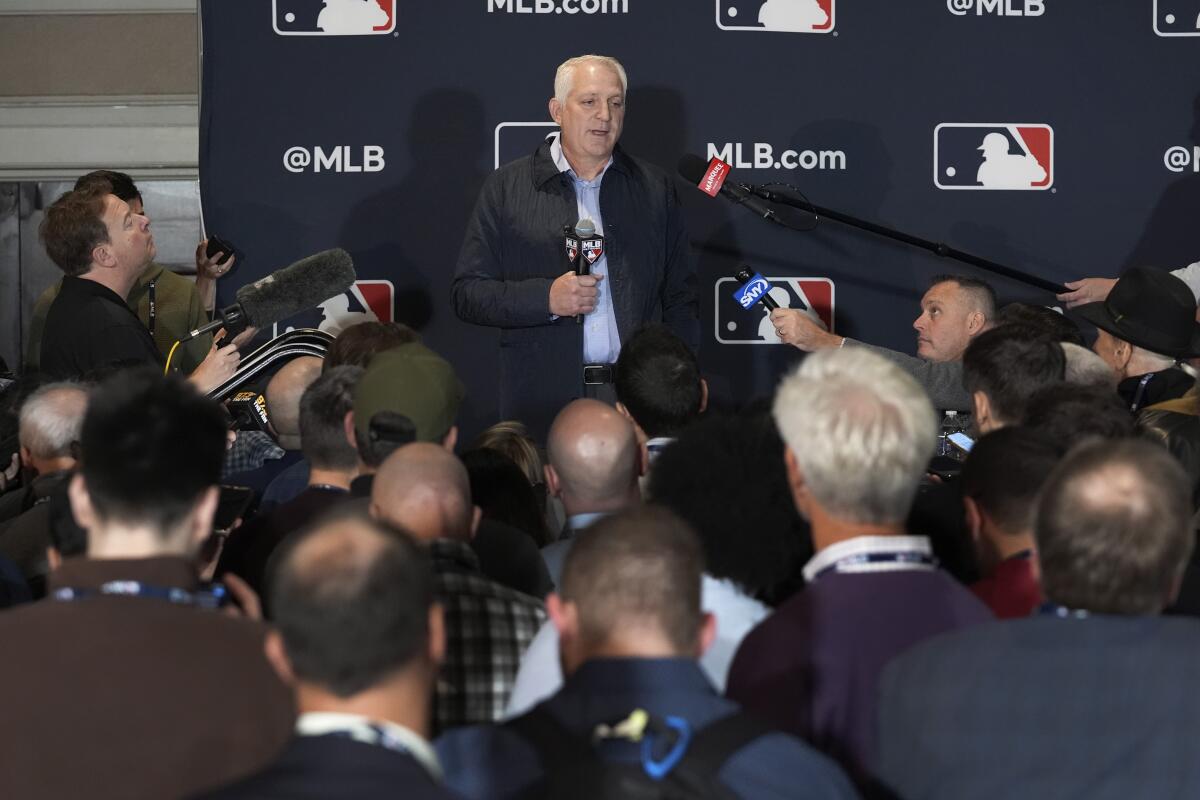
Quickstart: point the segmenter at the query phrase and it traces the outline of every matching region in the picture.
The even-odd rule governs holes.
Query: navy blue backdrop
[[[1195,220],[1200,201],[1200,7],[1198,0],[457,0],[202,0],[203,62],[200,168],[205,227],[244,251],[237,270],[220,288],[221,303],[240,285],[312,252],[339,245],[353,255],[362,285],[293,324],[335,326],[373,317],[406,321],[456,365],[469,390],[461,421],[468,435],[495,420],[496,332],[460,323],[449,306],[449,288],[465,223],[481,183],[496,164],[527,153],[551,130],[546,106],[558,62],[586,51],[613,55],[625,63],[630,81],[624,147],[672,172],[682,153],[725,154],[738,180],[792,184],[817,203],[955,246],[1058,282],[1088,275],[1114,275],[1135,262],[1173,268],[1200,259]],[[774,280],[792,305],[812,303],[840,333],[912,353],[918,300],[932,275],[949,270],[988,275],[827,220],[814,232],[793,234],[680,182],[700,280],[703,368],[719,401],[736,404],[767,392],[799,352],[760,337],[761,311],[744,312],[734,303],[728,278],[742,261]],[[997,133],[1009,155],[1033,168],[1014,188],[983,176],[980,145]],[[996,277],[1001,300],[1053,301],[1047,293]]]

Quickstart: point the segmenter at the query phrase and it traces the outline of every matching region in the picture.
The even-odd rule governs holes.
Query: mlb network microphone
[[[273,24],[276,34],[288,36],[335,36],[391,34],[396,28],[396,0],[325,0],[321,5],[304,0],[273,0]]]
[[[946,190],[1000,190],[1037,191],[1051,189],[1054,179],[1053,130],[1049,125],[1037,123],[944,123],[937,126],[934,133],[934,182],[938,188]]]

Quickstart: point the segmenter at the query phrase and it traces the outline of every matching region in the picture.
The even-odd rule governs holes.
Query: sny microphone
[[[770,295],[770,283],[760,274],[751,272],[748,267],[742,266],[734,276],[741,285],[732,295],[744,309],[749,309],[756,303],[761,302],[770,312],[780,307]]]
[[[728,180],[731,168],[729,164],[715,157],[707,163],[697,155],[685,154],[678,163],[678,172],[686,180],[696,185],[700,190],[713,197],[719,193],[735,203],[743,206],[756,215],[777,224],[783,224],[774,211],[760,200],[752,195],[750,188],[745,185]]]
[[[331,249],[306,257],[255,282],[242,287],[235,292],[236,303],[218,311],[212,321],[188,333],[181,341],[187,341],[199,335],[223,327],[232,335],[250,326],[262,328],[317,306],[329,298],[345,292],[354,284],[356,276],[351,257],[344,249]]]
[[[574,268],[577,275],[590,275],[592,266],[604,255],[605,239],[603,235],[596,233],[595,223],[589,217],[578,220],[573,230],[568,227],[564,228],[565,238],[568,257]],[[576,321],[581,324],[583,320],[583,315],[576,315]]]

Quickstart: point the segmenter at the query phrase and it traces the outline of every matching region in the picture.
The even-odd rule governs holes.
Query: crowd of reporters
[[[1188,746],[1200,717],[1189,692],[1200,649],[1200,573],[1193,568],[1194,514],[1200,495],[1200,399],[1187,358],[1200,355],[1195,301],[1184,282],[1160,270],[1134,269],[1080,316],[1101,330],[1092,352],[1071,319],[1034,305],[997,308],[990,287],[958,275],[936,279],[938,314],[926,307],[917,324],[921,362],[843,339],[820,346],[782,379],[774,395],[737,409],[709,409],[708,388],[692,350],[663,326],[646,326],[623,343],[615,371],[616,406],[581,398],[560,409],[543,448],[517,420],[502,421],[465,443],[456,422],[465,391],[452,366],[402,323],[365,322],[342,331],[323,357],[289,360],[261,387],[266,414],[239,415],[163,369],[111,367],[64,381],[23,374],[3,390],[2,422],[16,432],[21,469],[0,497],[0,690],[6,715],[0,788],[5,797],[455,797],[662,796],[815,797],[1179,797],[1200,791]],[[976,440],[968,455],[939,458],[939,415],[930,395],[963,397]]]

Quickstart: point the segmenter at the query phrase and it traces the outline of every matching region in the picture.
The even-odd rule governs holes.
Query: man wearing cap
[[[532,153],[499,168],[483,186],[460,252],[450,297],[458,317],[470,323],[500,328],[499,378],[499,417],[524,421],[535,438],[542,441],[556,413],[570,400],[584,396],[615,403],[611,372],[623,342],[643,323],[661,321],[695,350],[700,344],[695,272],[688,255],[688,237],[672,179],[657,168],[622,151],[617,144],[623,129],[627,76],[620,62],[607,56],[586,55],[567,60],[557,69],[548,111],[561,130]],[[569,265],[564,229],[590,219],[603,244],[601,248],[577,247],[574,254],[590,262],[590,274],[580,276]]]
[[[369,496],[375,472],[390,454],[403,445],[416,441],[438,443],[453,453],[457,438],[456,416],[465,393],[464,387],[449,363],[419,342],[411,342],[376,355],[355,387],[352,413],[347,418],[347,436],[357,449],[360,463],[359,475],[350,486],[353,495],[363,497]]]
[[[1140,427],[1163,441],[1181,462],[1193,480],[1193,500],[1200,500],[1200,395],[1191,376],[1178,367],[1179,359],[1200,355],[1200,326],[1196,322],[1196,300],[1184,280],[1159,268],[1139,267],[1128,271],[1117,281],[1107,299],[1077,307],[1073,312],[1099,329],[1092,349],[1111,367],[1118,378],[1117,392],[1136,416]]]

